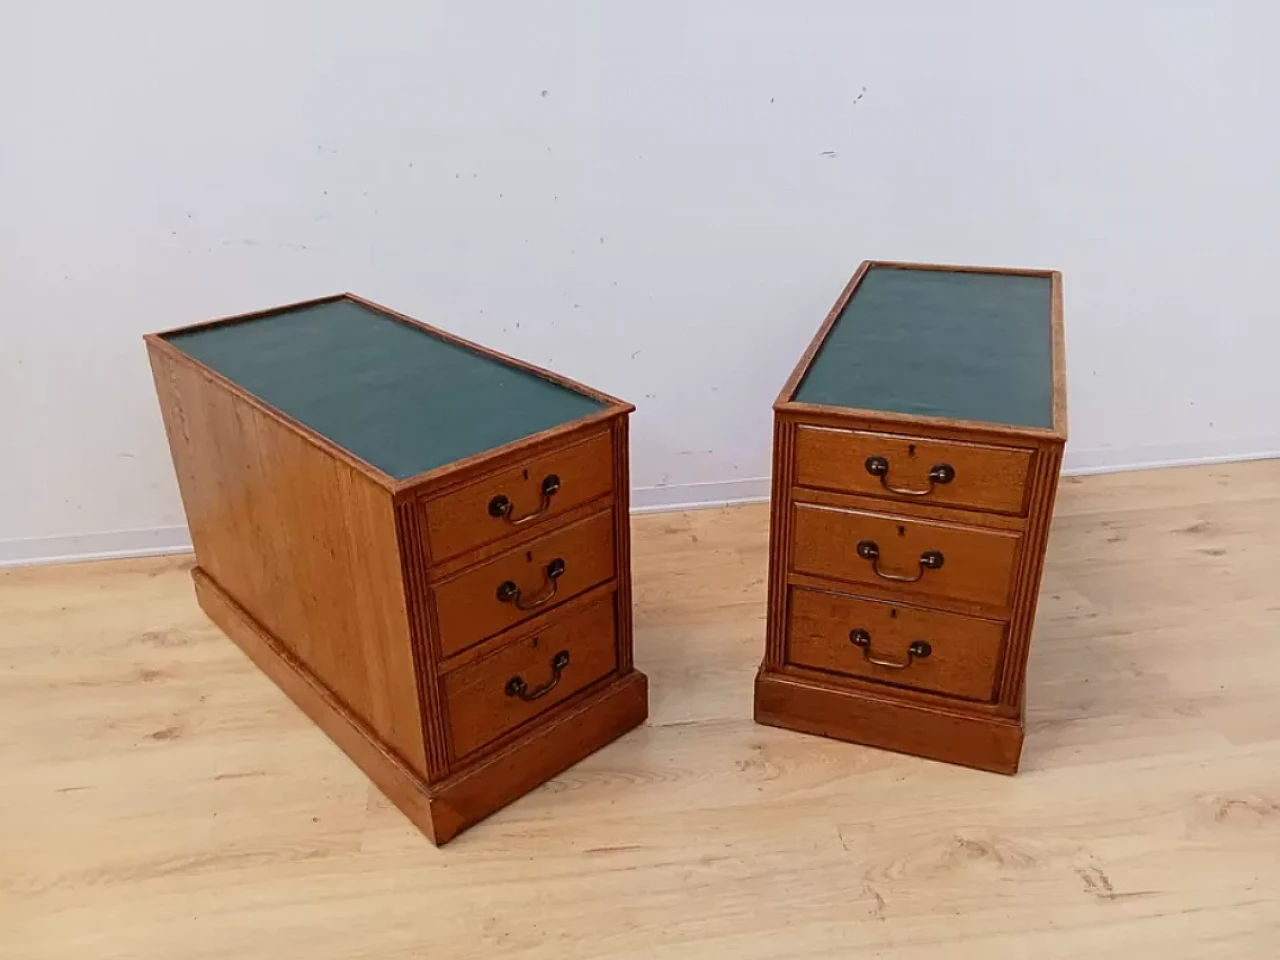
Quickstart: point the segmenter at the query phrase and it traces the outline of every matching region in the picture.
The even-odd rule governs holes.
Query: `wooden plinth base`
[[[1011,775],[1017,771],[1024,737],[1022,724],[1018,720],[953,712],[938,707],[875,696],[847,688],[823,685],[787,674],[768,672],[762,668],[755,681],[755,716],[756,722]]]
[[[198,567],[192,572],[198,601],[205,613],[318,725],[412,822],[437,844],[443,844],[465,829],[581,760],[644,721],[647,716],[647,678],[636,670],[622,676],[505,748],[430,786],[393,753],[289,652]]]

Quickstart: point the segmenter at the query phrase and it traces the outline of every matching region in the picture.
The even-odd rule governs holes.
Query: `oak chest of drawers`
[[[767,647],[755,687],[757,721],[1005,773],[1016,772],[1022,748],[1025,667],[1066,430],[1061,281],[1059,273],[868,262],[851,279],[776,402]]]
[[[353,296],[343,295],[146,337],[146,341],[196,555],[195,584],[200,605],[430,838],[440,843],[635,726],[647,717],[647,680],[632,668],[628,489],[628,405],[543,370],[512,360]]]

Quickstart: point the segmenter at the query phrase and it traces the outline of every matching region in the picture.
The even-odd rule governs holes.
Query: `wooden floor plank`
[[[763,646],[768,509],[759,506],[641,517],[634,522],[636,665],[651,677],[651,721],[442,848],[434,849],[202,615],[193,601],[187,556],[1,572],[0,587],[0,957],[23,958],[460,958],[812,958],[823,957],[1274,958],[1280,938],[1280,586],[1280,461],[1064,480],[1051,540],[1028,678],[1027,736],[1022,773],[1006,778],[752,724],[752,680]]]

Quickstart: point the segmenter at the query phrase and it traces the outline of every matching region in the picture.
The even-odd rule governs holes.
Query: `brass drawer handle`
[[[552,677],[548,682],[533,690],[529,690],[523,678],[518,675],[511,677],[505,687],[505,692],[508,697],[516,697],[527,702],[536,700],[544,696],[557,686],[563,671],[569,665],[570,655],[568,651],[562,650],[554,654],[551,661]]]
[[[882,456],[870,456],[865,462],[865,467],[868,473],[879,478],[881,486],[896,494],[911,496],[926,496],[934,492],[935,484],[949,484],[955,477],[955,468],[948,463],[938,463],[931,467],[928,475],[929,485],[923,489],[918,489],[894,486],[889,483],[888,476],[890,467],[888,459]]]
[[[859,556],[872,562],[873,572],[879,577],[886,580],[905,583],[913,583],[922,579],[926,571],[940,569],[944,563],[944,556],[941,551],[933,550],[924,551],[919,558],[919,572],[913,576],[906,576],[881,570],[878,562],[880,554],[879,548],[876,542],[872,540],[863,540],[858,542],[856,549]]]
[[[546,587],[542,594],[530,600],[523,600],[521,588],[514,582],[509,580],[502,582],[497,589],[496,593],[498,601],[512,603],[519,609],[525,611],[531,610],[546,604],[556,595],[559,579],[565,571],[565,560],[555,557],[545,568]]]
[[[871,651],[872,638],[869,632],[861,628],[856,628],[850,631],[849,638],[852,644],[861,648],[864,659],[871,664],[891,669],[906,669],[917,659],[926,659],[932,654],[932,647],[929,642],[921,640],[913,641],[908,648],[906,662],[901,662],[882,659],[872,656]]]
[[[545,513],[550,507],[551,499],[561,487],[561,481],[557,474],[550,474],[543,479],[541,490],[541,498],[538,508],[520,517],[513,517],[514,506],[506,495],[500,494],[493,497],[489,504],[488,511],[491,516],[503,520],[512,525],[522,525],[531,521]]]

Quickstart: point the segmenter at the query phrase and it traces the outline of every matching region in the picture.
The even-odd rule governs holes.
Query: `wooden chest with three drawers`
[[[1025,667],[1066,430],[1061,278],[1059,273],[868,262],[859,267],[776,401],[769,588],[766,653],[755,684],[757,721],[1005,773],[1016,772],[1022,748]]]
[[[647,679],[632,668],[628,482],[628,404],[444,333],[349,294],[147,336],[147,346],[198,564],[193,573],[199,604],[428,836],[439,844],[634,727],[647,717]]]

